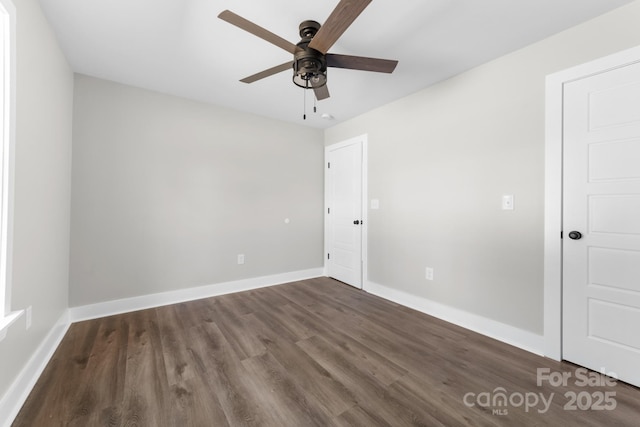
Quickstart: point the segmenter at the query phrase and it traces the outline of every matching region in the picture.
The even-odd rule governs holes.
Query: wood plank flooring
[[[548,360],[379,298],[327,278],[321,278],[162,307],[73,324],[16,419],[14,426],[370,426],[640,426],[640,390],[620,382],[614,385],[585,385],[579,380],[587,374],[573,365]],[[551,382],[562,374],[571,376],[563,384]],[[548,377],[538,378],[537,369],[547,369]],[[604,378],[592,372],[594,382]]]

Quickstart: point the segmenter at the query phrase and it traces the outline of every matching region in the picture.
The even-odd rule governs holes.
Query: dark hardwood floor
[[[16,419],[13,426],[369,426],[640,426],[640,390],[623,383],[600,385],[604,378],[566,363],[551,361],[376,297],[327,278],[321,278],[103,318],[73,324]]]

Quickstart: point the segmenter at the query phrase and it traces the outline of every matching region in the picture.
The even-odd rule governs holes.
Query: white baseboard
[[[323,276],[324,272],[323,268],[311,269],[235,281],[117,300],[71,308],[64,313],[46,337],[0,401],[0,427],[9,427],[64,336],[70,324],[74,322],[198,299],[244,291]],[[368,281],[363,290],[370,293],[408,307],[539,355],[543,354],[543,337],[533,333],[426,299]]]
[[[544,341],[542,336],[490,319],[461,310],[427,299],[371,282],[367,282],[364,288],[365,291],[383,298],[473,331],[539,355],[543,355]]]
[[[70,318],[71,322],[93,319],[107,316],[194,300],[232,293],[244,291],[323,276],[323,267],[260,277],[220,283],[190,288],[110,301],[70,308]]]
[[[64,313],[33,355],[17,378],[11,385],[0,401],[0,427],[10,427],[18,413],[68,329],[71,323],[101,317],[192,300],[254,289],[323,276],[323,268],[311,269],[216,284],[124,299],[71,308]]]
[[[65,311],[31,357],[16,379],[10,386],[0,401],[0,427],[9,427],[17,415],[37,381],[59,345],[68,329],[70,324],[68,311]]]

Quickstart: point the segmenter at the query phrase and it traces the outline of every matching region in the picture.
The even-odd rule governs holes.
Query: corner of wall
[[[19,412],[22,406],[62,340],[70,325],[69,311],[66,310],[28,360],[20,372],[15,380],[4,395],[0,400],[0,427],[9,427]]]

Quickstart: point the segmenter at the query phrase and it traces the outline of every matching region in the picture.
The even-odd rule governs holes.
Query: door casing
[[[367,253],[368,241],[368,208],[367,204],[368,196],[368,136],[365,134],[337,143],[325,147],[325,160],[324,164],[325,176],[325,185],[324,228],[325,232],[324,237],[324,275],[328,276],[328,262],[326,254],[329,252],[330,240],[329,224],[330,218],[328,212],[328,207],[330,204],[329,179],[327,165],[330,151],[356,143],[362,143],[362,210],[362,222],[361,251],[362,261],[361,265],[362,271],[362,289],[366,291],[367,285],[367,263],[368,257]]]
[[[546,81],[546,100],[545,117],[546,121],[545,140],[545,214],[544,259],[544,356],[557,360],[562,360],[562,241],[561,237],[562,227],[562,209],[563,135],[563,88],[566,83],[640,62],[640,46],[614,54],[547,76]]]

